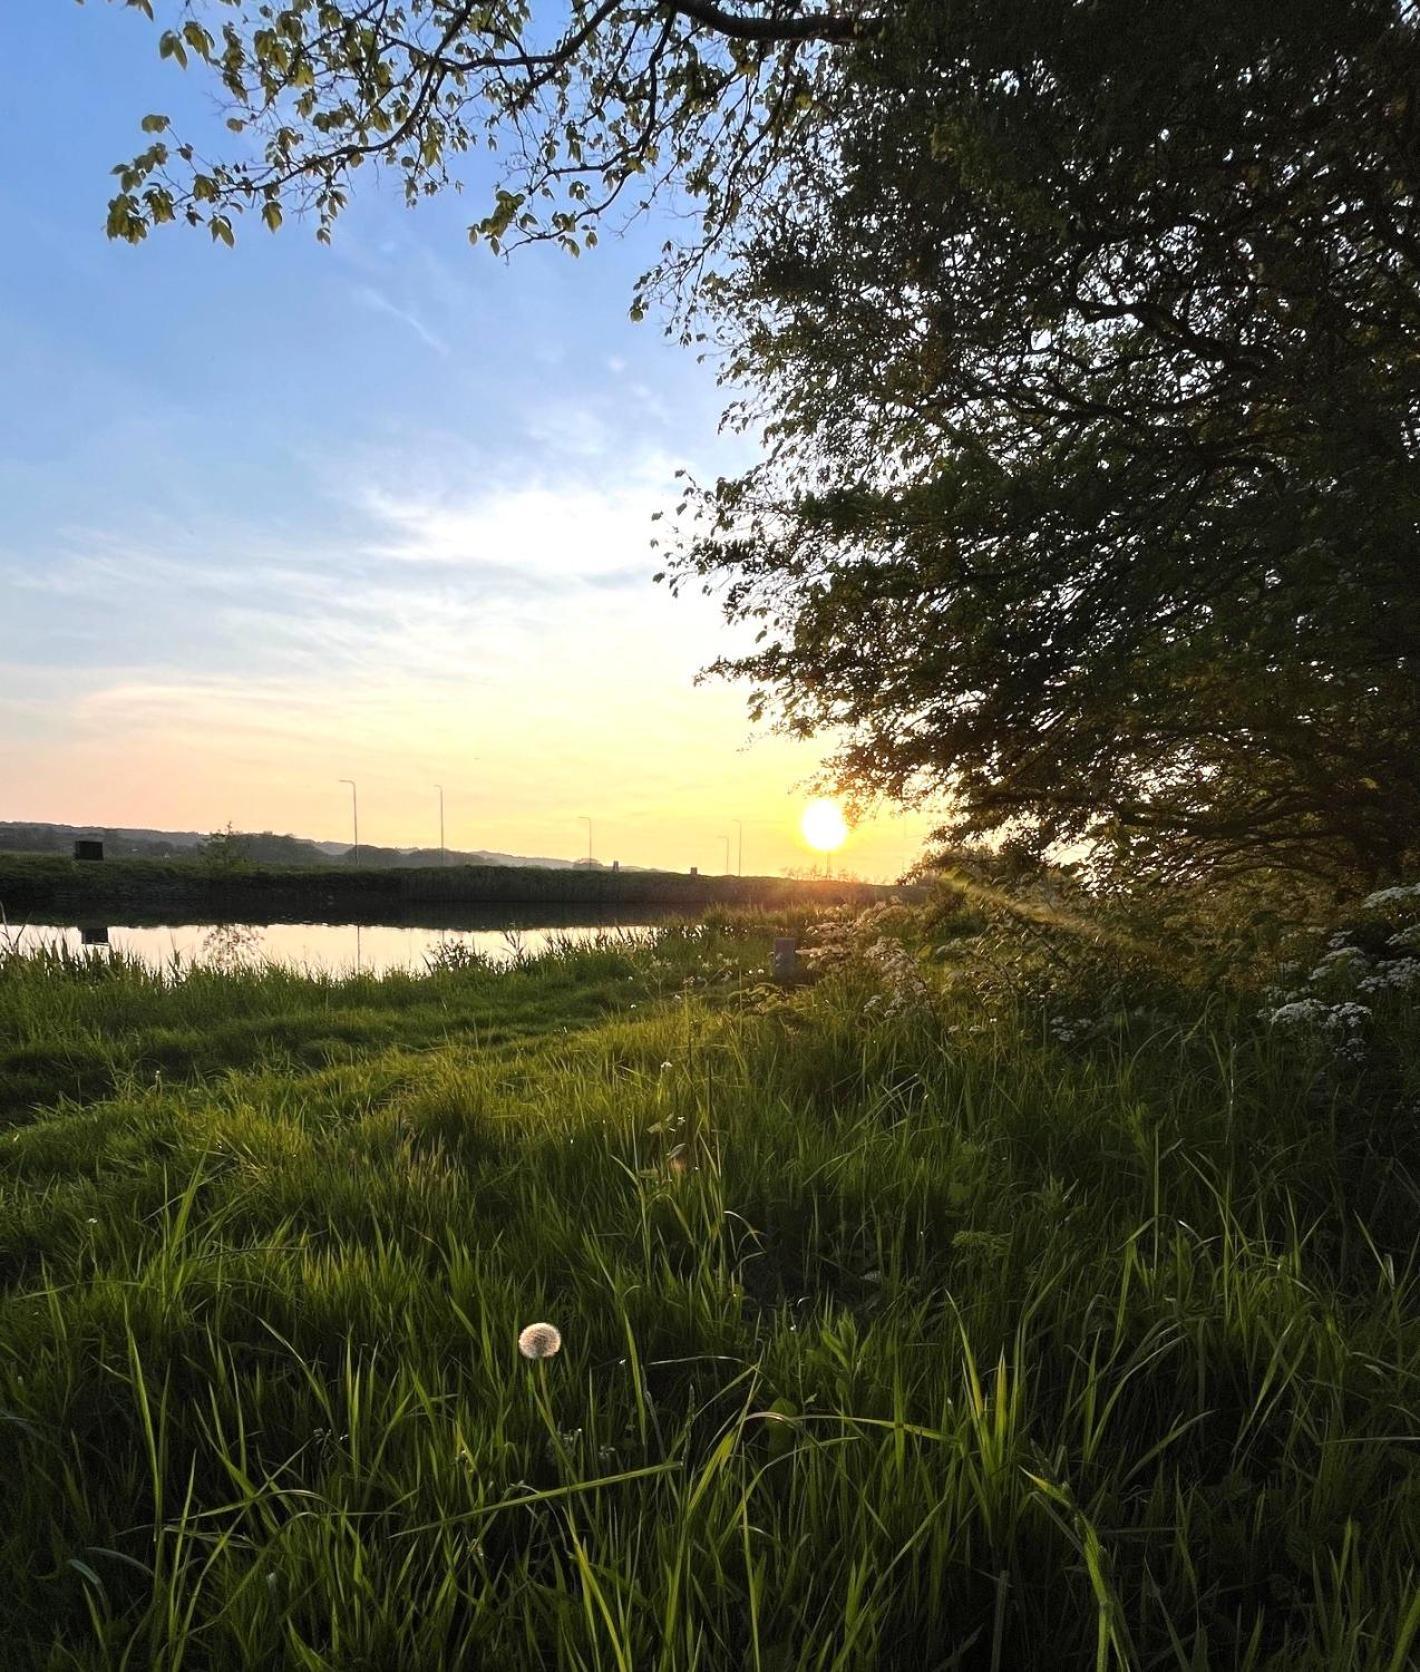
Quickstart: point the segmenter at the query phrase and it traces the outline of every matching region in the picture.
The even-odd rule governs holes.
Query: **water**
[[[581,922],[533,925],[511,921],[430,925],[295,922],[117,925],[28,924],[3,931],[5,942],[23,949],[56,944],[102,957],[106,949],[134,956],[152,967],[171,967],[175,956],[183,965],[196,964],[231,969],[265,962],[333,974],[379,974],[403,970],[424,973],[431,959],[458,955],[459,947],[502,964],[568,941],[584,943],[606,935],[644,937],[653,926],[648,922],[623,923],[582,918]]]

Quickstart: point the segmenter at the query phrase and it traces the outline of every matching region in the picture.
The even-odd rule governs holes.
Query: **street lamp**
[[[593,820],[587,815],[578,815],[579,822],[583,822],[587,824],[588,842],[587,857],[590,864],[593,858]]]
[[[342,778],[337,780],[343,784],[348,784],[352,792],[352,807],[354,863],[357,867],[360,863],[360,850],[358,826],[358,803],[356,782],[352,779]]]
[[[441,866],[447,864],[447,857],[445,839],[444,794],[444,788],[441,784],[435,786],[439,797],[439,818]]]

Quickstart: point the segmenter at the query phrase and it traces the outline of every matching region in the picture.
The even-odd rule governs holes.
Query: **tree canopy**
[[[159,38],[165,56],[209,64],[231,104],[232,156],[208,160],[149,115],[149,147],[121,171],[108,230],[134,240],[162,221],[188,219],[226,242],[246,209],[274,228],[294,203],[327,235],[364,162],[397,168],[412,199],[446,185],[459,153],[486,144],[504,159],[503,185],[469,232],[494,243],[549,237],[578,252],[611,206],[670,189],[699,205],[694,231],[661,269],[716,322],[741,423],[764,426],[766,458],[742,478],[694,489],[666,573],[721,593],[729,616],[759,623],[758,648],[718,670],[754,682],[757,709],[798,731],[846,738],[833,763],[844,785],[866,796],[949,798],[955,837],[1005,833],[1177,866],[1266,864],[1372,878],[1400,867],[1420,825],[1420,566],[1417,561],[1417,293],[1420,33],[1407,0],[895,0],[875,7],[857,0],[403,0],[208,1]]]

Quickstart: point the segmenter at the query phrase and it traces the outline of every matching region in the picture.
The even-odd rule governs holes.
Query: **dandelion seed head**
[[[536,1361],[551,1358],[560,1351],[562,1344],[561,1334],[557,1327],[547,1322],[538,1322],[526,1326],[520,1333],[518,1339],[518,1349],[525,1358]]]

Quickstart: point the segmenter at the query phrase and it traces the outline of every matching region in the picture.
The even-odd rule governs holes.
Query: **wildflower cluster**
[[[1292,999],[1266,1013],[1273,1026],[1318,1029],[1337,1035],[1351,1036],[1370,1019],[1372,1012],[1366,1005],[1348,1002],[1330,1004],[1315,998]]]
[[[911,909],[881,901],[862,909],[845,906],[826,912],[808,926],[801,954],[805,963],[818,974],[855,968],[861,963],[866,950],[894,932],[899,932],[912,921]]]
[[[924,976],[917,958],[898,940],[882,936],[865,949],[864,962],[880,983],[880,991],[868,999],[864,1010],[886,1019],[912,1010],[930,1006],[934,991]]]
[[[861,981],[875,989],[864,1005],[865,1015],[881,1020],[932,1006],[936,993],[919,960],[902,938],[902,931],[913,922],[912,913],[890,903],[881,902],[860,911],[842,907],[813,925],[802,953],[804,963],[815,975],[837,974]]]
[[[1363,909],[1379,912],[1387,912],[1398,909],[1410,913],[1420,914],[1420,882],[1376,891],[1366,897],[1362,903]]]
[[[1280,966],[1281,981],[1267,990],[1268,1006],[1260,1014],[1275,1027],[1324,1039],[1342,1056],[1358,1060],[1364,1053],[1364,1034],[1377,1003],[1389,997],[1420,994],[1420,888],[1419,884],[1382,889],[1363,898],[1344,926],[1332,932],[1308,970],[1306,962]]]
[[[861,949],[857,934],[858,920],[867,913],[856,914],[847,908],[839,907],[829,912],[809,927],[800,955],[805,966],[818,975],[846,970],[855,962]]]

